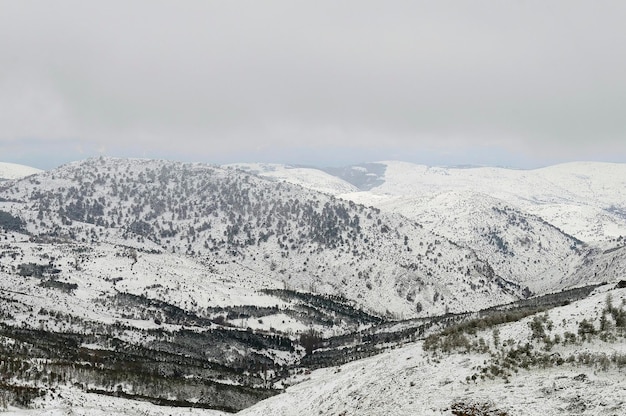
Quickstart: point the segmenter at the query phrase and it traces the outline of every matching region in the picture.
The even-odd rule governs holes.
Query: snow
[[[567,364],[545,369],[522,370],[510,378],[508,383],[498,379],[473,382],[465,379],[475,373],[475,366],[482,366],[490,356],[486,354],[457,354],[436,358],[422,350],[422,341],[341,366],[313,371],[307,380],[290,387],[282,394],[266,400],[240,412],[241,416],[266,415],[288,416],[295,415],[341,415],[346,414],[381,415],[451,415],[450,406],[456,402],[489,404],[494,408],[512,415],[552,415],[569,414],[610,415],[622,414],[626,405],[626,379],[622,373],[614,369],[603,371],[589,367]],[[555,326],[554,333],[560,333],[570,330],[584,317],[593,319],[603,307],[608,293],[599,293],[584,300],[550,311],[549,316]],[[620,340],[612,344],[598,341],[564,347],[560,350],[561,354],[593,350],[609,354],[615,351],[626,353],[626,345]],[[533,318],[528,317],[521,321],[499,326],[501,340],[511,339],[515,342],[524,342],[529,336],[528,322]],[[626,289],[610,291],[616,305],[626,298]]]
[[[81,416],[143,416],[147,415],[160,416],[180,415],[201,416],[224,416],[228,413],[207,409],[187,408],[160,406],[146,402],[84,392],[78,389],[70,387],[57,387],[54,393],[47,395],[44,399],[35,399],[33,409],[23,409],[12,407],[4,411],[0,410],[3,415],[10,416],[64,416],[68,415]]]
[[[267,178],[284,181],[289,183],[331,195],[335,195],[358,191],[358,188],[343,180],[320,170],[314,168],[296,167],[280,164],[240,163],[236,164],[223,165],[224,167],[233,168],[245,171]]]
[[[154,257],[168,258],[169,267],[162,269],[156,264],[144,271],[142,280],[137,270],[130,271],[130,258],[112,268],[120,259],[102,262],[103,276],[122,277],[116,289],[141,294],[146,280],[163,276],[165,269],[181,284],[146,290],[147,295],[163,298],[159,292],[166,292],[172,303],[184,307],[183,301],[200,297],[205,306],[248,304],[246,289],[289,288],[343,296],[354,301],[363,309],[399,318],[416,316],[418,308],[430,314],[472,309],[479,305],[486,306],[515,299],[515,294],[503,291],[492,278],[487,278],[483,290],[467,296],[455,293],[457,288],[473,291],[466,270],[475,270],[477,278],[487,259],[478,258],[472,249],[455,244],[395,213],[382,213],[297,186],[281,185],[233,169],[160,161],[99,158],[69,164],[31,179],[19,181],[10,187],[11,202],[0,202],[0,209],[16,213],[27,222],[28,232],[37,235],[58,227],[60,233],[86,243],[92,241],[135,248],[139,252],[159,252]],[[217,190],[225,180],[245,189],[269,213],[279,207],[302,202],[321,213],[325,206],[336,206],[359,220],[358,231],[350,235],[346,226],[339,243],[332,248],[311,240],[297,241],[296,245],[284,249],[276,234],[279,221],[263,229],[265,218],[246,218],[267,234],[263,243],[239,246],[237,256],[218,246],[230,221],[226,212],[214,211],[210,228],[197,231],[191,239],[183,230],[200,228],[206,217],[172,218],[172,213],[154,214],[148,197],[184,199],[191,211],[216,195],[203,193],[204,184],[211,183]],[[68,225],[58,213],[64,209],[57,198],[47,197],[64,192],[64,204],[105,201],[102,214],[106,219],[124,217],[108,227],[75,221]],[[128,234],[128,224],[146,217],[164,227],[168,222],[178,231],[176,236],[151,239]],[[288,233],[297,237],[304,226],[298,218],[286,211],[282,215]],[[132,186],[135,198],[120,198],[121,192],[112,192],[113,184],[119,188]],[[166,171],[164,182],[147,181],[147,176],[157,176]],[[182,196],[181,183],[195,190]],[[274,166],[263,165],[253,169],[280,170]],[[174,267],[173,258],[181,259],[180,272]],[[334,178],[323,172],[314,177],[307,171],[310,177]],[[38,206],[45,203],[47,207],[41,216]],[[436,292],[444,295],[438,302],[433,299]],[[216,281],[220,283],[207,287],[205,281]],[[290,172],[299,169],[283,167],[281,171]],[[73,191],[86,189],[80,197]],[[243,292],[233,286],[247,286]],[[45,202],[38,196],[46,191]],[[207,290],[189,289],[197,285]],[[178,253],[197,253],[186,257]],[[205,277],[185,279],[187,275]],[[206,246],[210,239],[214,247]],[[208,268],[214,272],[207,276]]]
[[[322,190],[352,201],[396,212],[410,212],[436,195],[450,192],[473,193],[477,196],[486,195],[499,200],[542,218],[566,232],[586,242],[594,243],[626,235],[626,219],[624,215],[626,208],[626,164],[591,162],[574,162],[531,170],[521,170],[493,167],[449,168],[428,166],[396,161],[376,162],[386,167],[381,184],[367,191],[357,189],[343,180],[313,168],[300,169],[292,168],[287,165],[241,164],[234,166],[265,177],[273,177],[313,189]],[[366,168],[356,165],[353,169],[366,173]],[[346,185],[352,189],[342,190]]]
[[[28,176],[36,174],[42,172],[41,170],[27,166],[18,164],[4,162],[0,162],[0,180],[4,179],[8,180],[13,179],[19,179]]]
[[[519,170],[491,167],[457,168],[431,167],[396,161],[381,162],[386,166],[384,183],[366,192],[345,194],[341,197],[383,208],[387,200],[402,197],[407,210],[412,205],[418,205],[433,195],[451,191],[466,191],[499,199],[528,212],[539,216],[568,233],[584,241],[593,243],[626,234],[626,218],[620,213],[610,212],[613,207],[623,211],[626,207],[626,164],[591,162],[577,162],[557,165],[536,170]],[[400,203],[395,203],[394,207],[399,208]]]
[[[493,280],[475,290],[474,285],[486,276],[475,269],[488,260],[498,276],[542,292],[600,280],[622,280],[626,264],[625,250],[610,240],[626,233],[626,165],[580,162],[527,171],[496,168],[442,168],[387,161],[383,183],[366,192],[318,169],[272,164],[237,164],[230,170],[188,164],[185,169],[214,171],[218,178],[241,175],[235,168],[272,180],[297,185],[270,197],[332,201],[329,194],[382,209],[381,217],[395,228],[386,234],[362,217],[379,251],[356,261],[340,249],[318,253],[311,244],[283,259],[274,247],[256,245],[238,259],[175,254],[155,242],[123,238],[121,229],[74,224],[86,236],[104,234],[96,243],[34,243],[26,234],[3,232],[0,292],[19,304],[8,323],[68,332],[80,325],[47,318],[40,309],[56,310],[96,322],[120,322],[135,328],[168,328],[175,331],[179,326],[127,318],[96,301],[123,292],[159,299],[204,317],[208,308],[241,305],[276,307],[277,312],[258,318],[228,320],[231,325],[265,331],[277,330],[292,334],[312,328],[329,336],[334,329],[312,326],[284,312],[292,303],[258,290],[306,287],[321,293],[341,294],[362,307],[398,318],[416,317],[416,301],[422,301],[429,314],[478,309],[516,299],[514,294],[501,291]],[[313,371],[283,393],[242,411],[241,415],[298,415],[319,414],[410,415],[451,414],[450,406],[457,401],[485,403],[514,415],[579,413],[584,414],[622,414],[626,385],[623,375],[613,369],[606,371],[572,365],[519,372],[506,383],[499,379],[471,382],[466,380],[490,357],[483,353],[454,354],[437,358],[423,351],[422,341],[388,350],[380,355],[341,366]],[[10,409],[7,414],[24,415],[91,414],[223,414],[199,409],[175,409],[87,393],[63,386],[32,410]],[[29,196],[40,189],[53,190],[75,186],[81,162],[20,182],[13,195],[22,202],[0,202],[0,208],[28,219],[33,234],[55,225],[52,218],[35,221],[37,213]],[[603,288],[591,297],[547,312],[546,317],[555,324],[551,334],[576,333],[581,319],[597,319],[610,293],[616,305],[626,299],[626,291]],[[45,264],[52,260],[62,271],[59,280],[79,285],[71,294],[41,286],[36,278],[17,276],[16,269],[23,263]],[[555,346],[553,351],[564,356],[588,352],[626,354],[626,345],[621,337],[615,344],[601,341]],[[168,162],[100,159],[107,171],[123,170],[133,177],[141,175],[145,166],[166,166]],[[528,325],[534,317],[498,327],[502,341],[525,342],[532,335]],[[484,241],[485,228],[497,230],[516,255],[501,254]],[[0,164],[0,177],[29,174],[8,164]],[[119,335],[132,343],[146,342],[136,331]],[[580,246],[558,228],[591,244]],[[524,221],[524,225],[513,224],[500,211]],[[284,353],[279,359],[288,363],[295,358]],[[490,341],[491,329],[478,335]],[[260,179],[251,177],[253,186],[263,186]],[[128,253],[131,247],[137,249],[136,260]],[[309,188],[329,195],[319,195],[301,188]],[[94,198],[108,196],[99,189]],[[388,236],[397,233],[400,244]],[[409,263],[423,257],[424,263]],[[354,167],[365,174],[366,167]],[[405,234],[409,242],[401,245]]]
[[[453,168],[427,166],[395,161],[384,161],[377,164],[386,166],[380,184],[370,189],[345,193],[337,196],[357,203],[373,206],[389,213],[398,213],[421,224],[426,228],[455,242],[464,244],[489,261],[495,272],[504,279],[526,286],[537,293],[574,284],[596,281],[594,274],[581,272],[588,269],[583,263],[595,262],[597,271],[609,266],[605,279],[616,280],[621,270],[621,260],[590,258],[591,249],[610,250],[618,245],[620,236],[626,236],[626,164],[578,162],[531,170],[519,170],[491,167]],[[505,209],[528,222],[530,228],[498,222],[506,219],[494,217],[493,208]],[[489,236],[495,232],[509,247],[509,253],[499,252]],[[588,244],[582,247],[571,236]],[[283,174],[288,175],[290,170],[284,170]],[[360,171],[368,169],[358,166]]]
[[[124,249],[116,246],[104,243],[92,246],[77,269],[74,265],[77,251],[81,251],[83,246],[70,244],[66,245],[59,244],[51,245],[25,242],[11,244],[21,255],[14,260],[3,257],[2,266],[8,269],[17,268],[19,264],[28,263],[44,264],[51,258],[56,258],[56,265],[62,269],[62,281],[77,283],[78,287],[71,296],[57,290],[40,288],[39,279],[1,273],[0,290],[14,293],[15,297],[36,307],[57,310],[61,306],[63,311],[89,319],[110,323],[121,319],[98,307],[93,301],[121,291],[161,299],[187,310],[201,310],[209,307],[243,305],[253,305],[261,307],[286,306],[279,298],[259,293],[258,288],[280,286],[269,281],[239,279],[234,281],[226,276],[210,273],[205,266],[192,258],[166,253],[161,254],[139,253],[135,265],[130,258],[122,254]],[[145,327],[146,322],[134,320],[128,324]]]
[[[571,368],[526,372],[514,377],[508,384],[498,380],[466,383],[465,377],[473,373],[472,367],[482,364],[485,357],[478,355],[453,355],[435,363],[425,356],[420,343],[339,367],[314,371],[308,381],[289,388],[281,395],[268,399],[240,412],[241,416],[264,415],[288,416],[320,414],[324,415],[357,414],[370,415],[450,415],[449,407],[456,402],[492,403],[495,408],[517,415],[560,415],[580,397],[592,411],[586,414],[616,414],[623,409],[626,383],[622,374],[611,372],[595,375],[587,369]],[[582,373],[587,375],[588,381],[578,381],[573,378]]]
[[[288,315],[283,313],[263,316],[262,318],[250,318],[234,319],[229,321],[234,325],[240,327],[245,328],[249,327],[256,330],[260,329],[266,331],[271,331],[277,328],[279,328],[283,333],[292,334],[300,333],[310,329],[310,326],[294,319]],[[323,327],[313,328],[320,332],[324,331]]]

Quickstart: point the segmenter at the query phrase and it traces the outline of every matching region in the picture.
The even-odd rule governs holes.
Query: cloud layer
[[[262,159],[313,156],[318,164],[359,157],[421,156],[460,164],[463,155],[474,158],[468,163],[489,163],[497,155],[531,164],[589,158],[626,161],[626,76],[626,55],[620,52],[626,43],[626,3],[618,1],[535,1],[513,2],[469,1],[355,1],[329,2],[268,1],[228,2],[190,0],[180,3],[147,0],[98,2],[70,1],[0,1],[0,152],[28,152],[27,145],[81,148],[83,153],[109,153],[153,156],[164,155],[218,162],[239,158]]]

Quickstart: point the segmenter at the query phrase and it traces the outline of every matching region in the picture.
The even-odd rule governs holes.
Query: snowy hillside
[[[182,413],[191,416],[224,416],[232,414],[215,410],[188,407],[183,409],[179,407],[158,405],[139,400],[133,400],[120,397],[115,397],[92,393],[87,393],[72,387],[59,387],[55,392],[34,400],[32,408],[26,409],[14,406],[10,406],[2,412],[3,416],[63,416],[67,415],[80,416],[169,416]]]
[[[557,415],[566,414],[611,415],[623,414],[626,383],[623,374],[626,363],[626,288],[597,294],[575,303],[524,318],[518,321],[466,332],[460,329],[448,353],[432,346],[438,338],[431,338],[369,358],[337,367],[316,370],[302,382],[291,387],[284,393],[240,412],[244,416],[273,414],[282,416],[312,414],[335,415],[361,414],[366,415],[459,415],[464,414],[487,415]],[[450,340],[455,332],[449,331],[449,335],[440,335],[441,339]]]
[[[302,356],[302,350],[289,334],[316,321],[312,318],[302,323],[299,303],[259,292],[263,282],[233,281],[231,277],[213,274],[203,263],[170,254],[138,252],[134,248],[105,244],[83,245],[48,238],[32,241],[23,234],[8,233],[0,254],[0,354],[6,358],[0,365],[3,374],[11,374],[15,380],[27,380],[34,396],[38,389],[53,386],[79,385],[81,392],[122,393],[132,398],[145,397],[171,405],[207,407],[235,411],[276,393],[266,387],[267,370],[293,364]],[[267,319],[267,325],[254,332],[246,322]],[[284,321],[279,333],[269,327],[279,316]],[[26,394],[18,390],[14,394]]]
[[[419,204],[423,197],[450,191],[468,191],[491,196],[541,218],[579,239],[591,243],[626,235],[626,165],[594,162],[569,163],[535,170],[517,170],[491,167],[461,168],[430,167],[395,161],[378,163],[386,167],[380,177],[382,184],[360,194],[343,196],[364,203],[369,200],[371,204],[377,206],[386,199],[403,196],[408,205]]]
[[[377,314],[392,317],[408,317],[452,311],[461,311],[508,301],[521,297],[524,287],[508,283],[495,273],[489,263],[474,252],[442,237],[401,216],[341,200],[297,186],[256,177],[236,170],[160,161],[108,159],[101,158],[68,165],[0,188],[0,194],[7,202],[0,203],[0,209],[23,220],[29,233],[86,242],[106,242],[131,246],[144,251],[175,253],[202,259],[220,274],[264,281],[280,282],[284,287],[342,296]]]
[[[577,271],[567,278],[568,284],[577,285],[583,284],[590,281],[598,280],[599,276],[604,281],[617,281],[626,278],[626,240],[621,237],[612,242],[611,248],[605,249],[601,249],[597,248],[588,253],[584,258],[581,266]]]
[[[0,180],[18,179],[24,177],[42,172],[41,170],[27,166],[13,163],[0,162]]]
[[[615,285],[606,285],[596,289],[590,296],[566,305],[538,312],[493,312],[480,318],[449,327],[422,340],[404,345],[388,344],[385,351],[373,357],[309,372],[301,371],[292,375],[284,392],[237,413],[242,416],[261,415],[347,415],[352,414],[375,415],[545,415],[575,414],[588,415],[614,415],[622,413],[624,404],[623,392],[626,388],[623,373],[626,363],[626,289],[615,289]],[[226,414],[214,410],[175,408],[85,392],[75,386],[64,386],[33,400],[32,410],[10,407],[8,414],[17,415],[95,414],[130,415],[153,414],[188,414],[214,416]]]
[[[497,275],[540,293],[564,287],[563,277],[570,275],[579,268],[582,259],[589,251],[585,244],[575,238],[564,233],[542,219],[488,195],[469,191],[456,190],[415,197],[408,196],[384,197],[376,200],[375,205],[388,212],[396,212],[420,222],[426,228],[433,230],[445,237],[474,249],[480,257],[488,259]],[[372,203],[373,199],[363,194],[353,194],[352,198],[355,202]]]
[[[452,192],[473,193],[498,199],[511,206],[541,218],[570,235],[589,243],[603,242],[626,234],[626,165],[595,162],[579,162],[563,164],[534,170],[522,170],[488,167],[432,167],[397,161],[386,161],[339,168],[316,169],[308,168],[304,171],[289,169],[282,165],[241,165],[246,169],[262,176],[272,176],[313,189],[322,189],[326,192],[363,204],[409,212],[435,195]],[[355,191],[342,191],[342,183],[358,189]],[[336,185],[326,185],[338,181]],[[446,215],[443,209],[441,214]]]
[[[374,206],[388,213],[398,213],[421,224],[426,228],[450,240],[469,247],[489,262],[495,273],[504,279],[540,293],[546,290],[566,287],[574,282],[582,283],[594,278],[595,274],[583,271],[590,262],[602,262],[590,258],[618,246],[626,231],[626,219],[623,214],[626,165],[602,163],[572,163],[534,170],[517,170],[485,167],[457,168],[428,167],[401,162],[379,162],[325,171],[361,190],[337,195],[360,204]],[[250,171],[263,176],[274,170],[278,171],[281,178],[308,187],[319,187],[314,169],[308,169],[311,181],[299,180],[291,169],[273,165],[251,167]]]

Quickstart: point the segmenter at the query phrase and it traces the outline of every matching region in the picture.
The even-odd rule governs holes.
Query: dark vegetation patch
[[[20,217],[15,216],[8,212],[0,210],[0,229],[7,231],[15,231],[17,232],[24,231],[25,227],[25,223]]]
[[[146,345],[132,344],[121,340],[114,335],[130,329],[119,324],[104,328],[109,334],[58,333],[0,324],[0,336],[13,341],[0,343],[0,372],[6,380],[23,380],[46,389],[69,384],[87,390],[87,386],[112,395],[125,394],[169,405],[172,399],[184,405],[192,402],[198,406],[233,411],[240,410],[279,392],[265,387],[266,382],[261,370],[270,366],[273,362],[258,362],[258,356],[250,355],[233,366],[210,360],[201,353],[212,341],[205,336],[188,331],[180,331],[173,334],[153,331],[143,334],[148,338],[160,338],[169,342],[153,342]],[[17,392],[27,392],[19,382],[11,382],[9,386]],[[265,344],[257,340],[257,345],[268,347],[272,341],[264,338]],[[192,357],[187,352],[192,350],[196,352]],[[100,346],[95,348],[83,345]]]
[[[333,316],[339,319],[343,319],[357,323],[368,324],[379,324],[385,321],[383,318],[368,313],[356,307],[354,303],[340,296],[332,295],[322,295],[291,290],[273,289],[265,289],[261,292],[287,300],[296,300],[301,302],[306,305],[310,306],[313,313],[325,313],[326,316]]]

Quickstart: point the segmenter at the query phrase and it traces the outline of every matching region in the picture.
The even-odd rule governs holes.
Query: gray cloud
[[[626,105],[626,55],[621,52],[626,41],[626,3],[618,1],[528,1],[506,2],[476,1],[306,2],[292,1],[238,2],[194,1],[178,2],[154,1],[110,2],[0,0],[0,149],[36,138],[42,145],[72,140],[104,153],[163,155],[218,161],[239,157],[272,159],[272,154],[303,159],[315,154],[319,165],[335,160],[337,149],[354,157],[392,158],[396,155],[434,161],[471,156],[470,163],[491,163],[494,155],[533,164],[572,159],[606,158],[626,161],[624,109]]]

